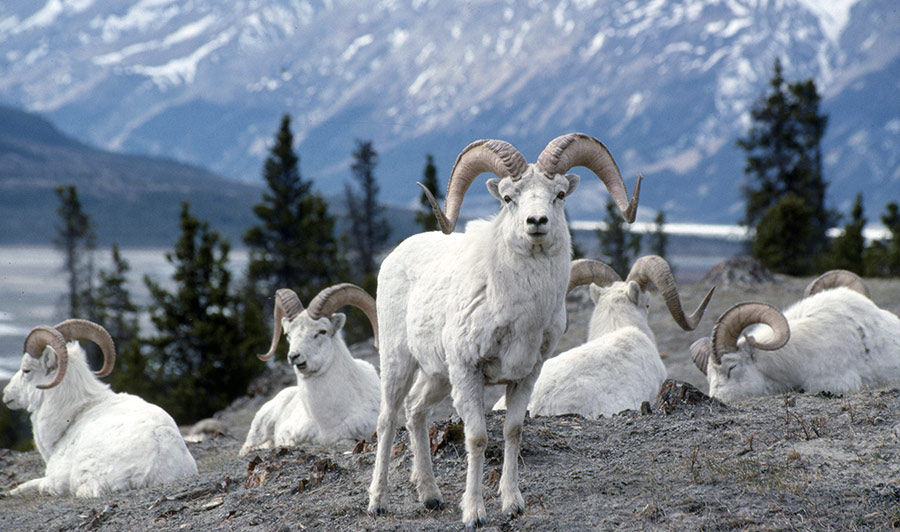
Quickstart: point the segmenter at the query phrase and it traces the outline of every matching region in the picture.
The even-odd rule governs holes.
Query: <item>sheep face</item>
[[[35,358],[28,354],[24,354],[19,370],[16,372],[3,391],[3,401],[9,409],[27,409],[31,413],[36,407],[43,392],[37,388],[38,385],[46,384],[52,381],[57,371],[58,362],[57,353],[48,345],[44,350],[40,358]]]
[[[734,400],[773,393],[771,380],[766,378],[760,368],[757,358],[758,350],[751,345],[743,337],[738,340],[738,349],[734,352],[722,354],[720,363],[716,363],[713,357],[709,356],[707,364],[707,377],[709,385],[709,395],[727,403]],[[712,351],[710,338],[706,337],[697,342],[691,349],[695,352],[702,349]]]
[[[334,359],[337,344],[340,340],[340,333],[346,321],[346,316],[342,313],[335,313],[328,317],[322,317],[318,319],[312,319],[304,310],[292,320],[282,318],[282,326],[289,343],[288,359],[299,379],[311,377],[326,371]]]
[[[488,191],[503,204],[498,220],[505,239],[515,251],[527,255],[539,250],[552,255],[568,245],[568,229],[563,208],[566,197],[574,191],[579,182],[579,176],[558,174],[550,176],[541,172],[532,164],[518,180],[493,178],[487,181]]]

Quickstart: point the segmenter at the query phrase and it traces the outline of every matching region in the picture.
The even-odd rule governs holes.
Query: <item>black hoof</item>
[[[486,523],[486,519],[482,518],[481,518],[465,523],[465,528],[467,532],[474,532],[478,528],[484,526]]]
[[[433,511],[441,509],[442,505],[442,501],[437,498],[432,498],[425,500],[424,505],[426,509]]]
[[[524,508],[519,506],[515,506],[517,507],[512,508],[506,512],[507,518],[511,520],[519,517],[524,514]]]
[[[389,510],[385,507],[377,507],[373,510],[368,510],[367,512],[370,516],[374,517],[378,517],[387,515]]]

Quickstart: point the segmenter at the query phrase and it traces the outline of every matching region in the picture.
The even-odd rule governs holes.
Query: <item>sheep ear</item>
[[[41,364],[46,374],[50,375],[56,371],[58,367],[58,357],[56,351],[48,345],[44,350],[41,357]]]
[[[290,322],[290,320],[286,317],[282,317],[281,321],[282,329],[285,335],[286,334],[287,334]]]
[[[487,180],[486,185],[489,192],[493,197],[502,202],[502,198],[500,194],[499,189],[500,179],[496,178],[492,178]]]
[[[336,333],[342,329],[346,322],[346,315],[343,313],[334,313],[330,318],[333,325],[332,335]]]
[[[571,195],[580,183],[580,176],[573,174],[566,174],[564,177],[569,181],[569,185],[565,196]]]
[[[594,304],[596,304],[602,294],[604,289],[597,284],[591,283],[589,288],[590,292],[590,296]]]
[[[690,347],[692,359],[698,369],[705,375],[706,375],[712,349],[711,337],[704,337],[694,342]]]
[[[633,281],[628,281],[626,295],[633,304],[638,305],[640,300],[641,290],[637,283]]]

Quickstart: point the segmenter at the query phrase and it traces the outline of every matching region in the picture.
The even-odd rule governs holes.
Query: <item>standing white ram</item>
[[[100,346],[104,356],[104,364],[96,376],[105,376],[112,371],[115,359],[115,346],[107,331],[95,323],[75,319],[62,322],[54,327],[40,326],[33,329],[26,338],[22,365],[3,391],[3,402],[11,409],[27,409],[30,414],[35,444],[46,464],[45,476],[26,482],[10,491],[10,495],[40,494],[97,497],[113,492],[161,484],[197,473],[197,468],[173,419],[159,407],[127,393],[114,393],[91,372],[86,362],[84,351],[75,339],[88,339]]]
[[[581,285],[590,284],[590,294],[595,306],[591,319],[586,343],[558,355],[545,362],[534,388],[528,410],[532,416],[545,416],[577,414],[590,419],[612,415],[628,409],[637,410],[643,402],[654,400],[667,374],[656,344],[655,336],[647,323],[650,301],[649,284],[654,284],[662,296],[673,319],[685,331],[695,330],[715,289],[711,289],[690,317],[685,315],[674,278],[667,262],[660,256],[644,256],[635,262],[626,280],[622,281],[613,269],[601,262],[587,259],[573,260],[569,290]],[[501,398],[494,409],[505,409],[505,398]]]
[[[511,144],[496,140],[478,140],[459,154],[449,180],[444,214],[424,186],[443,232],[428,232],[406,238],[384,261],[379,272],[377,302],[381,330],[381,410],[378,421],[378,444],[367,510],[376,516],[387,512],[389,463],[399,409],[412,386],[406,405],[407,424],[414,460],[411,478],[424,505],[431,509],[441,506],[442,497],[434,478],[426,421],[429,407],[450,393],[455,408],[464,422],[468,465],[465,491],[461,500],[462,520],[468,529],[484,524],[486,517],[482,489],[484,454],[487,443],[484,397],[484,384],[505,384],[509,407],[503,429],[505,443],[503,468],[500,484],[502,510],[511,517],[524,511],[524,500],[518,487],[518,460],[523,422],[531,390],[544,361],[551,355],[566,326],[564,303],[571,259],[571,242],[563,206],[580,181],[578,176],[565,174],[572,166],[586,166],[604,182],[627,221],[633,221],[638,201],[640,177],[630,203],[618,169],[602,142],[581,133],[556,138],[543,150],[536,164],[530,165]],[[503,206],[491,220],[468,223],[465,232],[452,234],[466,189],[484,171],[498,176],[487,181],[487,189]]]
[[[262,406],[255,416],[240,455],[244,455],[253,450],[281,446],[292,446],[307,442],[330,444],[343,439],[366,439],[374,432],[379,410],[379,379],[373,364],[353,358],[342,337],[346,316],[335,311],[348,303],[363,310],[371,322],[375,335],[375,346],[378,347],[378,329],[375,302],[368,293],[354,285],[345,282],[322,290],[305,310],[296,293],[286,288],[276,291],[273,336],[269,352],[258,357],[266,361],[275,354],[283,329],[289,343],[288,360],[297,376],[297,385],[286,388]]]
[[[733,306],[719,317],[710,337],[697,340],[691,347],[692,357],[698,368],[707,375],[711,395],[727,403],[741,398],[782,393],[790,391],[845,393],[900,382],[900,318],[878,307],[866,296],[867,290],[862,280],[850,272],[837,270],[822,275],[807,287],[804,298],[782,312],[765,303],[743,303]],[[757,324],[754,328],[746,335],[741,334],[744,329]]]

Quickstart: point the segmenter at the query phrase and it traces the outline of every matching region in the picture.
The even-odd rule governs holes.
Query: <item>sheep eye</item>
[[[319,329],[316,334],[316,336],[323,335],[327,333],[327,330],[323,329]]]
[[[27,374],[31,372],[31,370],[29,369],[23,369],[22,372],[23,374]]]
[[[512,199],[509,195],[505,195],[503,198],[503,199],[506,203],[510,203],[512,200]]]
[[[565,193],[566,192],[562,191],[557,194],[557,199],[563,200],[565,197]]]
[[[732,370],[737,366],[731,365],[733,366],[729,366],[726,373],[726,378],[730,378],[730,377]]]

